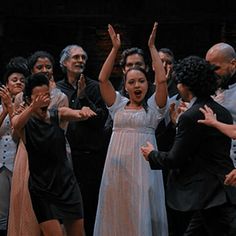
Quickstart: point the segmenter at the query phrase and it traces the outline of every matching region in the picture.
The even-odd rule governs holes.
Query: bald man
[[[219,68],[215,71],[220,77],[220,87],[223,89],[227,89],[231,90],[232,85],[231,87],[230,85],[234,84],[236,82],[236,78],[235,74],[236,70],[236,53],[234,49],[231,45],[224,43],[218,43],[211,47],[208,51],[206,55],[206,60],[210,62],[210,63],[215,65]]]
[[[219,84],[220,88],[215,99],[218,103],[222,105],[229,110],[233,117],[234,125],[236,122],[236,53],[234,49],[231,45],[224,43],[219,43],[212,46],[208,51],[206,55],[206,60],[218,67],[216,72],[219,76]],[[231,157],[236,167],[236,140],[232,140],[231,153]]]

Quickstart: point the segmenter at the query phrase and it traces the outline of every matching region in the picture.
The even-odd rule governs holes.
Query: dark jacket
[[[85,95],[82,99],[77,97],[77,90],[72,85],[68,83],[67,79],[62,80],[57,83],[57,87],[64,93],[67,95],[69,102],[69,106],[73,109],[80,109],[84,106],[90,107],[93,111],[97,113],[97,116],[84,121],[74,122],[76,121],[69,122],[67,133],[67,137],[71,147],[72,154],[76,154],[76,152],[83,151],[97,151],[102,149],[104,144],[103,135],[104,124],[105,124],[108,115],[108,111],[101,97],[99,86],[98,82],[87,77],[86,78],[86,82]]]
[[[181,115],[177,127],[177,131],[173,146],[169,152],[160,152],[152,151],[149,156],[149,162],[152,169],[171,169],[168,180],[167,187],[167,191],[166,195],[168,204],[171,208],[182,211],[186,211],[203,209],[223,204],[229,200],[231,203],[236,204],[236,188],[224,185],[225,175],[229,173],[234,167],[230,155],[231,139],[214,128],[206,126],[197,122],[200,119],[204,119],[203,114],[198,109],[206,104],[213,109],[216,114],[218,120],[228,124],[232,124],[232,118],[230,113],[223,107],[210,98],[204,99],[197,99],[193,106]]]

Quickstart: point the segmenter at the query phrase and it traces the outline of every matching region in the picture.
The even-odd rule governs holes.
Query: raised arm
[[[157,22],[155,22],[150,36],[149,39],[148,44],[151,55],[152,60],[152,64],[155,72],[156,95],[156,97],[155,97],[157,105],[161,108],[165,106],[166,105],[168,92],[167,91],[167,80],[164,67],[160,58],[157,50],[155,46],[156,33],[157,29]]]
[[[102,97],[107,106],[110,106],[114,104],[116,96],[115,91],[115,90],[112,84],[109,80],[109,78],[112,72],[115,61],[117,54],[118,51],[120,47],[120,38],[119,34],[116,34],[116,33],[111,25],[109,23],[108,28],[108,30],[113,46],[111,51],[103,65],[99,75],[99,84]]]
[[[227,136],[233,139],[236,139],[236,125],[231,125],[223,123],[219,121],[217,121],[217,119],[212,109],[206,105],[205,104],[204,108],[200,108],[200,111],[204,114],[205,118],[204,120],[198,120],[198,123],[200,123],[213,127],[217,129]]]

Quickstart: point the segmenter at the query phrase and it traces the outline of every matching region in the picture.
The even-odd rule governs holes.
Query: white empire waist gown
[[[139,148],[149,140],[156,148],[155,131],[157,125],[163,116],[166,109],[161,109],[157,107],[153,95],[148,101],[148,109],[147,113],[144,109],[138,110],[125,109],[128,99],[116,92],[116,102],[108,109],[114,121],[113,131],[107,155],[99,195],[99,199],[94,232],[94,236],[167,236],[168,232],[163,182],[161,170],[151,170],[148,162],[144,160]]]

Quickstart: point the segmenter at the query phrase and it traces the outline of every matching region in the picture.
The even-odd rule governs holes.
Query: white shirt
[[[229,85],[229,88],[223,91],[218,91],[217,95],[214,98],[215,102],[216,101],[227,109],[231,114],[232,115],[234,124],[236,124],[236,82],[235,84]],[[236,166],[236,140],[232,140],[230,155],[234,163],[235,168]]]

